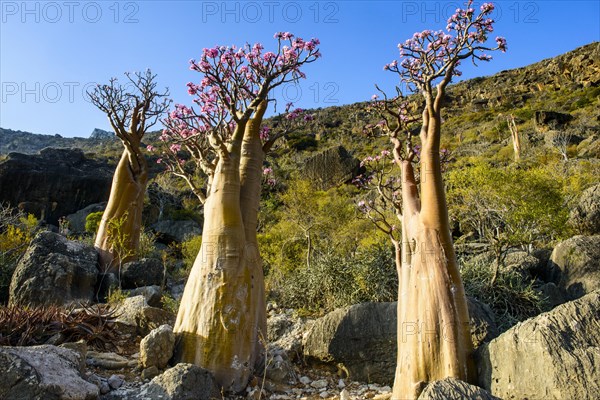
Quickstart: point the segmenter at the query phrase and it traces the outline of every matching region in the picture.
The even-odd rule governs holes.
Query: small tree
[[[204,222],[201,248],[186,284],[174,329],[179,338],[175,357],[178,361],[194,363],[211,371],[224,389],[239,392],[245,388],[255,365],[263,352],[260,337],[266,337],[266,310],[262,264],[257,245],[257,219],[265,154],[282,135],[260,128],[267,107],[269,93],[277,86],[303,78],[301,67],[319,58],[317,38],[306,41],[286,32],[276,34],[277,50],[269,53],[258,43],[237,48],[222,46],[204,49],[199,61],[191,60],[191,69],[204,74],[200,84],[188,83],[188,91],[199,109],[178,105],[164,122],[166,126],[161,139],[167,143],[161,162],[167,163],[171,171],[185,179],[204,206]],[[202,179],[192,176],[181,158],[181,152],[186,152]],[[288,117],[297,117],[299,113],[292,111]]]
[[[515,121],[514,115],[511,114],[507,119],[507,123],[511,134],[511,140],[513,145],[514,157],[514,161],[517,162],[520,160],[521,152],[521,146],[520,135],[517,127]]]
[[[506,49],[506,40],[498,36],[494,47],[486,44],[494,22],[489,16],[495,7],[489,3],[482,4],[478,15],[472,7],[473,1],[468,1],[465,9],[459,9],[448,19],[447,32],[424,30],[399,45],[401,61],[394,61],[383,68],[398,74],[401,80],[411,90],[419,93],[424,101],[424,108],[417,101],[407,101],[400,93],[390,100],[383,92],[383,100],[375,102],[374,109],[383,118],[372,130],[388,136],[392,145],[391,150],[367,161],[369,165],[379,170],[365,183],[379,195],[379,200],[372,198],[360,206],[377,226],[389,236],[396,248],[396,263],[399,279],[398,308],[398,346],[397,365],[392,400],[417,398],[425,382],[452,377],[473,382],[476,374],[471,356],[472,348],[466,299],[457,264],[450,231],[445,193],[442,177],[442,158],[440,147],[443,101],[447,86],[454,76],[461,75],[457,68],[462,60],[489,61],[491,57],[483,52]],[[401,233],[389,219],[390,210],[402,224]],[[421,117],[412,117],[416,111],[420,111]],[[400,177],[394,175],[396,169],[400,169]],[[414,165],[419,164],[420,168],[417,174]],[[384,165],[390,171],[381,171]]]
[[[149,70],[143,73],[125,74],[128,81],[126,85],[121,85],[116,78],[112,78],[108,84],[98,86],[88,94],[93,104],[106,114],[113,130],[125,148],[114,174],[109,199],[96,234],[95,247],[99,250],[101,270],[106,271],[114,271],[120,263],[126,261],[119,259],[111,244],[115,241],[110,238],[110,222],[124,219],[121,232],[127,239],[124,250],[129,259],[134,258],[138,249],[142,218],[143,201],[148,179],[148,166],[144,155],[140,147],[142,138],[149,128],[153,126],[167,109],[170,103],[167,99],[168,89],[161,93],[157,91],[156,76]]]

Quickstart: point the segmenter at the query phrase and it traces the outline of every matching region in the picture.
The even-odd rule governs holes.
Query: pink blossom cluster
[[[403,82],[420,89],[427,83],[444,76],[449,69],[454,76],[460,76],[461,72],[457,69],[462,59],[489,61],[493,57],[483,52],[498,50],[505,52],[507,48],[506,40],[501,37],[495,38],[496,46],[492,47],[487,44],[489,33],[493,32],[494,19],[488,18],[494,9],[493,3],[485,3],[481,5],[479,15],[472,6],[474,1],[469,0],[464,8],[457,9],[447,22],[446,31],[437,31],[425,30],[421,32],[417,32],[409,39],[398,45],[401,61],[394,60],[383,68],[399,74]]]

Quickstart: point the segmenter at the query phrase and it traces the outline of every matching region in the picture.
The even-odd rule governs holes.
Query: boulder
[[[499,335],[499,330],[496,323],[494,314],[488,305],[474,298],[467,297],[467,302],[470,318],[471,337],[475,348],[479,347],[483,343],[488,342]]]
[[[166,243],[175,241],[180,243],[194,236],[202,235],[202,228],[196,221],[188,220],[163,220],[155,223],[151,227],[161,241]]]
[[[393,383],[396,365],[397,343],[397,302],[390,303],[364,303],[338,309],[316,320],[305,336],[303,342],[303,352],[306,357],[319,360],[321,362],[332,363],[343,369],[352,380],[389,384]],[[471,319],[473,340],[477,346],[499,334],[491,309],[484,304],[473,299],[468,299],[469,310]]]
[[[85,228],[86,220],[87,216],[92,213],[97,212],[103,211],[106,207],[106,202],[91,204],[80,210],[72,214],[66,216],[67,220],[69,223],[69,228],[70,232],[77,234],[81,234],[86,232]]]
[[[143,295],[126,298],[116,309],[117,320],[117,324],[126,325],[125,330],[127,332],[127,326],[133,329],[140,335],[145,336],[154,329],[166,324],[172,326],[175,321],[175,316],[167,311],[159,308],[149,306]]]
[[[136,389],[132,389],[122,388],[111,392],[107,395],[103,396],[103,400],[146,400],[150,399],[173,400],[218,400],[223,399],[219,388],[211,373],[203,368],[190,364],[180,363],[164,372],[164,373],[155,377],[149,382]]]
[[[493,396],[488,392],[481,388],[464,382],[454,378],[445,378],[447,379],[432,382],[428,384],[418,397],[418,400],[502,400],[497,397]]]
[[[303,176],[312,182],[315,188],[321,190],[325,190],[351,180],[358,175],[360,167],[360,161],[349,154],[347,150],[342,146],[337,146],[319,153],[311,157],[306,160],[303,169]]]
[[[571,212],[569,218],[569,223],[577,229],[581,234],[588,235],[593,235],[600,234],[600,183],[587,189],[583,192],[577,205]]]
[[[363,303],[335,310],[316,321],[304,339],[304,355],[325,362],[331,362],[335,364],[342,364],[350,379],[361,381],[391,384],[394,378],[396,362],[396,334],[397,330],[396,321],[396,302],[391,303]]]
[[[68,349],[49,345],[28,347],[0,347],[0,395],[2,399],[19,400],[90,400],[98,398],[99,392],[97,387],[83,378],[79,369],[80,361],[78,353]]]
[[[267,320],[267,330],[268,348],[270,354],[279,354],[284,353],[287,358],[291,360],[302,359],[302,342],[304,333],[308,331],[314,322],[314,320],[307,320],[303,318],[294,317],[292,310],[287,310],[278,314],[274,313],[270,314]]]
[[[396,338],[397,327],[396,302],[391,303],[364,303],[338,309],[316,320],[303,339],[304,353],[306,357],[341,366],[351,379],[360,381],[393,384],[396,367],[396,355],[397,351]],[[492,312],[488,306],[472,298],[467,298],[470,316],[472,338],[476,347],[496,337],[499,332]]]
[[[149,306],[160,308],[162,303],[162,299],[163,291],[159,286],[153,285],[151,286],[145,286],[134,289],[127,291],[128,297],[132,297],[140,295],[144,296],[146,301]]]
[[[11,281],[9,303],[19,305],[63,305],[71,303],[89,303],[93,300],[98,271],[97,266],[98,255],[93,247],[76,241],[71,241],[58,234],[46,231],[38,234],[33,240],[18,264]]]
[[[550,259],[548,268],[554,271],[555,281],[557,285],[565,294],[568,299],[575,299],[600,288],[600,235],[593,236],[576,236],[559,243],[554,249]]]
[[[159,286],[163,283],[164,273],[163,263],[160,260],[152,258],[144,258],[140,260],[124,263],[121,268],[121,287],[124,289],[132,289],[140,287],[156,285]]]
[[[151,331],[140,343],[140,361],[143,368],[148,368],[154,366],[161,370],[166,367],[169,360],[173,354],[175,342],[175,337],[172,326],[167,325],[161,325],[161,326]]]
[[[548,312],[518,324],[490,342],[479,348],[477,357],[479,384],[495,396],[507,399],[597,399],[600,392],[600,348],[600,330],[597,325],[600,318],[600,291],[596,291],[581,298],[561,305]]]
[[[545,130],[549,127],[556,127],[561,126],[569,122],[573,119],[573,116],[569,114],[551,111],[536,111],[534,115],[534,122],[536,127],[540,130]]]
[[[515,251],[507,254],[504,260],[504,268],[507,270],[512,270],[519,273],[524,277],[529,277],[534,276],[539,269],[540,260],[534,256],[524,251]]]
[[[14,206],[19,205],[26,213],[32,213],[41,220],[57,226],[59,218],[76,212],[91,204],[103,202],[108,198],[110,190],[114,168],[103,162],[87,158],[81,149],[69,149],[45,148],[37,155],[28,155],[17,153],[10,153],[7,159],[0,163],[0,202],[8,203]]]

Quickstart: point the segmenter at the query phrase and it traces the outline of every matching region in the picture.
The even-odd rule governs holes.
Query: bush
[[[305,265],[285,274],[278,270],[268,277],[268,287],[272,298],[284,307],[299,309],[314,313],[331,311],[336,308],[369,301],[395,301],[397,297],[397,290],[398,282],[395,268],[393,252],[389,247],[380,245],[359,252],[354,256],[342,256],[334,251],[330,251],[315,258],[309,268]]]
[[[4,206],[0,206],[0,303],[6,303],[8,300],[10,283],[15,269],[19,260],[26,250],[33,237],[38,221],[32,214],[25,216],[20,212],[16,211]]]
[[[199,252],[201,247],[202,241],[202,235],[191,237],[191,238],[181,243],[181,251],[186,271],[185,275],[187,276],[192,267]]]
[[[533,282],[525,282],[521,274],[513,270],[503,271],[498,277],[494,285],[489,285],[493,274],[492,259],[479,256],[461,264],[461,274],[467,295],[474,297],[490,306],[495,315],[498,326],[502,333],[519,322],[535,316],[549,309],[546,299],[542,293],[533,287]]]
[[[89,214],[86,218],[85,229],[85,231],[93,235],[96,233],[100,224],[104,211],[97,211],[99,212],[94,212]]]

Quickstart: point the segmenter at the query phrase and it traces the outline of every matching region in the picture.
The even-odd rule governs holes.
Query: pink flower
[[[170,146],[170,150],[174,153],[176,153],[180,151],[181,149],[181,145],[179,144],[173,144]]]
[[[162,158],[158,158],[156,161],[157,164],[161,164],[162,162]]]
[[[155,147],[151,145],[147,145],[146,149],[147,149],[148,152],[153,152],[155,149]]]
[[[272,169],[273,168],[267,167],[266,166],[263,170],[263,175],[269,175],[273,172]]]

